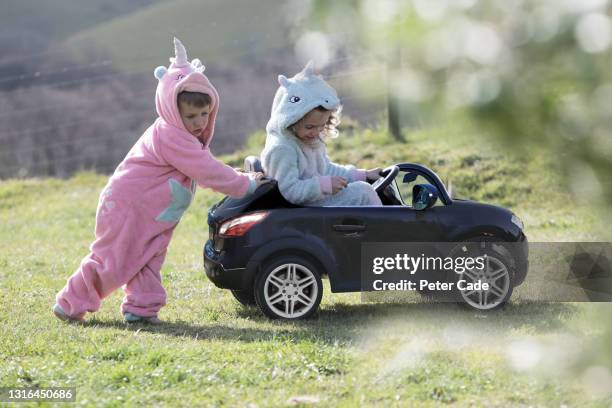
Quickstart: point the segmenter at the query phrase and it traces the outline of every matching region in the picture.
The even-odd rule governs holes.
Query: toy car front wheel
[[[484,311],[496,309],[503,307],[511,297],[514,286],[513,280],[514,274],[513,261],[508,250],[501,243],[481,241],[483,242],[465,242],[457,246],[453,251],[453,256],[484,257],[483,267],[466,268],[464,272],[455,276],[455,293],[458,300],[469,308]],[[477,283],[486,284],[488,289],[478,288],[465,288],[470,285],[476,285]],[[463,288],[459,288],[458,282],[463,279]]]
[[[323,286],[320,276],[313,264],[306,259],[295,256],[284,256],[265,265],[256,280],[255,289],[255,299],[262,312],[271,318],[279,318],[288,320],[308,318],[316,312],[322,298]]]

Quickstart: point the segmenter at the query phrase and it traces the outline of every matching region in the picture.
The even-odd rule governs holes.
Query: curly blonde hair
[[[322,133],[325,138],[337,138],[339,133],[337,128],[340,124],[341,120],[340,121],[342,106],[340,106],[334,110],[327,109],[322,106],[318,106],[312,110],[317,110],[323,112],[332,112],[328,120]],[[295,123],[287,128],[295,135],[297,135],[293,127],[300,122],[305,117],[303,117]]]

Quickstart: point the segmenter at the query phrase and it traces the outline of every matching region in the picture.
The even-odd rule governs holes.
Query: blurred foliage
[[[388,68],[387,86],[401,102],[404,125],[439,124],[439,120],[463,114],[472,119],[484,134],[496,137],[515,153],[528,153],[535,150],[547,152],[546,160],[556,161],[566,176],[566,184],[579,203],[612,206],[612,133],[612,73],[611,66],[612,25],[610,0],[511,0],[507,1],[479,0],[347,0],[334,2],[312,1],[310,16],[335,45],[354,55],[367,55],[374,62],[383,62]],[[612,327],[607,316],[600,326],[605,340],[598,337],[589,346],[593,353],[582,353],[571,374],[581,376],[587,389],[601,395],[612,394],[612,375],[610,370]],[[509,194],[504,187],[498,166],[489,169],[479,156],[465,157],[460,169],[468,168],[461,180],[470,192],[481,191],[490,201]],[[510,173],[530,172],[520,160],[505,166]],[[482,177],[490,178],[489,183],[482,184]],[[597,318],[608,315],[599,310]],[[476,183],[469,183],[470,174]],[[473,172],[475,163],[480,171]]]
[[[475,119],[483,129],[521,151],[528,151],[535,145],[543,147],[561,163],[567,177],[567,184],[576,197],[590,203],[612,205],[612,136],[609,131],[612,120],[612,72],[609,68],[611,61],[612,25],[608,0],[516,0],[509,1],[446,0],[347,0],[334,2],[312,1],[308,12],[316,27],[326,33],[335,46],[355,55],[366,55],[374,62],[384,62],[388,67],[389,88],[401,102],[404,125],[435,123],[448,112],[462,112]]]

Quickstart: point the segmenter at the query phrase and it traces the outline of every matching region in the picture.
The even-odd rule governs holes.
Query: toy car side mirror
[[[417,210],[424,210],[429,208],[433,206],[436,202],[438,198],[438,194],[437,189],[433,186],[429,184],[418,184],[413,187],[412,198],[412,207]]]

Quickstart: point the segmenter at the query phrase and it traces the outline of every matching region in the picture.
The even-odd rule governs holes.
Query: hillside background
[[[527,292],[528,284],[518,288],[508,306],[494,313],[478,313],[416,297],[408,304],[368,304],[357,294],[331,294],[327,282],[320,312],[314,320],[288,323],[268,320],[255,309],[244,308],[206,278],[202,266],[202,247],[207,237],[207,210],[223,196],[201,189],[176,230],[162,272],[169,302],[159,315],[166,323],[158,327],[124,325],[118,308],[123,293],[116,291],[84,325],[67,325],[54,318],[50,310],[56,294],[87,253],[93,236],[98,196],[109,174],[155,117],[153,68],[168,63],[174,35],[184,40],[191,58],[200,57],[221,95],[221,110],[212,150],[225,162],[238,167],[246,155],[260,152],[278,73],[297,73],[309,51],[330,48],[322,72],[339,91],[345,106],[340,137],[328,143],[333,160],[369,168],[403,162],[419,162],[435,170],[458,197],[504,206],[522,218],[530,242],[611,242],[612,175],[610,46],[612,42],[609,0],[590,0],[497,2],[491,1],[351,1],[91,0],[8,0],[0,3],[0,363],[0,386],[23,387],[75,386],[80,406],[294,406],[502,406],[609,407],[612,403],[612,309],[608,303],[548,303]],[[406,125],[392,131],[390,116],[402,114]],[[328,43],[312,33],[328,32]],[[306,20],[307,15],[319,16],[318,23]]]
[[[0,178],[39,176],[68,177],[81,169],[111,173],[133,144],[156,117],[154,102],[156,81],[152,74],[155,66],[168,64],[168,58],[173,55],[172,37],[177,36],[186,45],[190,58],[200,58],[207,68],[206,73],[220,93],[221,104],[215,139],[212,146],[213,153],[228,153],[243,145],[248,134],[265,127],[274,93],[277,87],[276,76],[281,73],[292,75],[301,69],[304,61],[296,57],[295,42],[303,32],[303,22],[295,19],[294,2],[259,1],[183,0],[178,1],[132,0],[117,2],[105,0],[40,2],[27,0],[2,2],[0,19]],[[360,73],[359,61],[344,55],[342,50],[338,50],[323,72],[343,97],[346,112],[363,123],[375,122],[384,105],[384,95],[362,100],[348,81]]]

